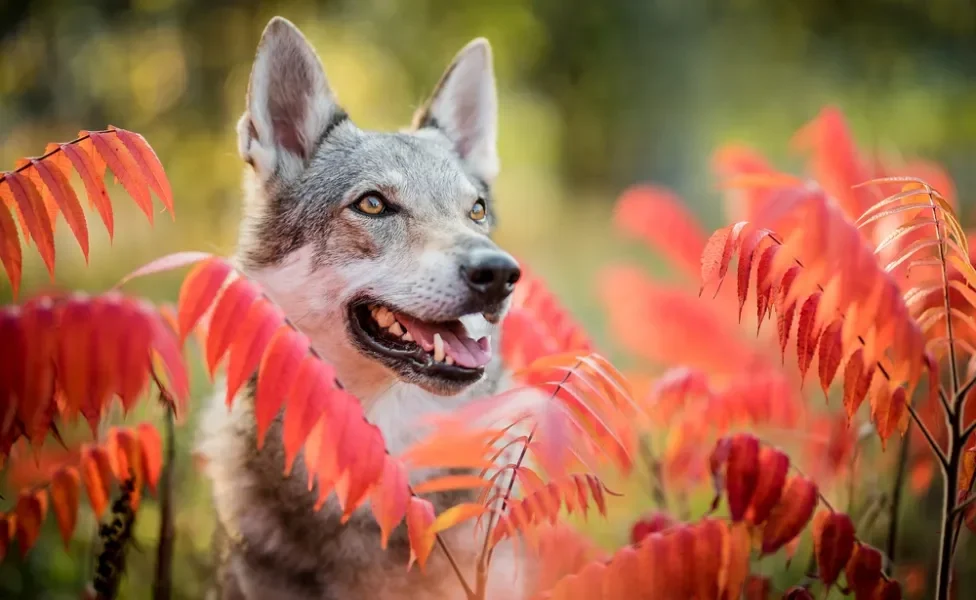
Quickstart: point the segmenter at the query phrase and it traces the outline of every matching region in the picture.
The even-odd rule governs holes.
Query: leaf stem
[[[33,157],[33,160],[42,161],[61,151],[61,146],[68,145],[75,145],[90,138],[92,133],[111,133],[116,130],[111,129],[104,130],[92,131],[68,142],[62,144],[58,144],[58,147],[38,157]],[[31,161],[26,163],[7,172],[0,172],[0,183],[4,182],[8,172],[20,172],[32,166]]]

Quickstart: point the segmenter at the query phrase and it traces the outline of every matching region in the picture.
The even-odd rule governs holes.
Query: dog
[[[238,123],[239,151],[245,163],[245,204],[235,261],[310,339],[315,350],[336,368],[338,382],[361,401],[366,417],[381,430],[394,456],[424,434],[417,421],[505,389],[508,380],[497,353],[500,327],[520,275],[519,263],[490,239],[495,219],[491,187],[500,169],[497,151],[497,96],[489,42],[476,38],[458,53],[409,127],[396,133],[358,129],[338,102],[314,49],[295,25],[277,16],[267,25],[257,49],[246,96],[246,111]],[[224,599],[341,600],[459,599],[466,598],[442,550],[434,548],[425,572],[408,568],[409,550],[405,524],[394,531],[388,550],[381,550],[379,528],[368,507],[361,507],[345,525],[334,496],[319,510],[314,509],[317,490],[310,492],[301,456],[289,477],[284,477],[280,413],[260,451],[256,448],[252,398],[254,379],[229,410],[219,392],[203,414],[199,447],[212,485],[218,523],[214,544],[218,555],[215,597]],[[487,597],[518,600],[528,593],[528,570],[509,545],[501,544],[493,557]],[[470,583],[483,541],[470,525],[446,530],[444,538]],[[446,492],[429,495],[438,513],[457,503],[474,500],[474,493]],[[410,474],[414,484],[434,474],[429,471]]]

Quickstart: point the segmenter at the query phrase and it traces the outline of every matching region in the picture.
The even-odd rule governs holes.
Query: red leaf
[[[873,600],[875,590],[882,578],[883,557],[877,549],[859,542],[855,547],[853,555],[846,565],[845,571],[848,587],[854,592],[855,600]]]
[[[813,594],[806,588],[799,586],[795,586],[790,588],[784,593],[783,600],[815,600]]]
[[[702,289],[711,283],[716,282],[720,285],[721,281],[726,275],[732,256],[739,243],[739,235],[747,223],[739,222],[716,231],[707,241],[701,256],[701,267]]]
[[[221,294],[213,313],[207,330],[206,357],[209,374],[212,378],[217,367],[239,330],[240,324],[246,316],[249,309],[260,294],[259,289],[244,278],[238,278],[229,284]]]
[[[743,591],[743,600],[768,600],[772,589],[770,579],[764,576],[748,575]]]
[[[30,236],[35,242],[49,273],[52,278],[54,273],[55,253],[53,234],[53,226],[39,194],[31,181],[25,176],[16,172],[6,172],[5,181],[14,197],[18,210]]]
[[[372,510],[381,531],[381,548],[386,549],[390,534],[401,521],[406,513],[409,499],[408,482],[406,472],[398,461],[387,455],[384,458],[382,474],[377,486],[372,490],[371,501]]]
[[[762,447],[759,454],[759,474],[758,479],[749,510],[746,514],[746,518],[749,522],[757,525],[763,523],[780,500],[786,480],[789,464],[788,456],[777,450],[767,447]]]
[[[214,257],[196,265],[186,277],[180,290],[179,299],[179,322],[181,342],[185,342],[186,337],[190,334],[199,320],[214,302],[219,291],[233,269],[231,265],[222,259]]]
[[[654,533],[659,533],[677,524],[669,515],[659,512],[654,512],[650,514],[643,516],[632,526],[630,539],[632,544],[637,544],[646,537]]]
[[[797,328],[797,350],[798,364],[801,376],[801,384],[805,377],[813,358],[820,335],[820,330],[817,325],[817,309],[822,295],[818,292],[809,296],[804,302],[800,310]]]
[[[137,510],[141,499],[141,488],[146,479],[143,467],[142,448],[138,437],[126,428],[115,427],[108,432],[106,444],[109,456],[113,459],[115,475],[118,481],[125,481],[131,478],[135,484],[131,502],[133,510]]]
[[[315,423],[321,415],[325,408],[327,390],[333,387],[334,372],[328,372],[332,369],[311,355],[306,355],[300,365],[292,387],[288,395],[289,400],[285,411],[282,435],[285,457],[285,475],[289,474],[296,456]]]
[[[900,585],[897,581],[891,580],[881,580],[878,584],[874,593],[874,600],[902,600],[902,593]]]
[[[686,208],[680,198],[671,191],[657,186],[639,185],[626,190],[617,202],[614,212],[614,225],[624,232],[641,239],[664,255],[679,268],[693,277],[698,275],[701,255],[705,245],[705,234],[694,215]]]
[[[849,421],[854,416],[867,394],[875,369],[873,365],[866,369],[863,363],[863,354],[862,349],[858,348],[849,357],[844,373],[844,380],[843,401]]]
[[[52,477],[50,485],[51,503],[66,550],[69,547],[73,532],[76,527],[80,496],[80,476],[74,468],[68,467],[62,467]]]
[[[146,216],[151,224],[154,218],[152,201],[148,184],[139,167],[117,136],[113,133],[91,132],[81,132],[89,135],[95,149],[118,179],[126,191]]]
[[[144,138],[140,134],[117,128],[110,125],[108,129],[113,130],[134,159],[151,188],[170,213],[175,217],[171,187],[164,170],[156,154]]]
[[[406,512],[406,520],[411,553],[408,568],[416,561],[423,572],[436,537],[432,532],[431,527],[435,518],[434,506],[428,501],[417,497],[410,497]]]
[[[777,320],[777,328],[781,352],[785,359],[785,352],[792,326],[793,319],[796,307],[796,302],[786,303],[788,297],[793,283],[799,271],[799,267],[792,267],[786,271],[781,279],[779,289],[776,300]]]
[[[726,486],[731,516],[734,523],[743,519],[749,506],[760,477],[759,466],[759,456],[760,448],[758,439],[749,435],[737,435],[730,441],[726,473]]]
[[[108,506],[109,489],[113,474],[110,459],[106,450],[97,446],[84,446],[81,451],[80,466],[82,480],[84,484],[92,507],[96,517],[100,518]]]
[[[88,298],[81,296],[73,296],[60,306],[59,315],[59,351],[57,361],[57,371],[59,384],[65,395],[67,406],[65,413],[69,418],[77,415],[81,408],[88,405],[88,397],[91,386],[91,376],[94,370],[92,366],[94,349],[97,339],[93,334],[92,305]]]
[[[853,554],[855,542],[855,526],[848,515],[825,510],[818,512],[814,519],[813,532],[814,545],[820,579],[829,586],[835,583]]]
[[[240,325],[240,331],[231,347],[227,378],[226,402],[229,407],[240,388],[248,377],[257,369],[262,355],[272,336],[282,321],[280,314],[266,299],[259,298],[250,308],[244,320]]]
[[[34,546],[39,536],[41,527],[47,512],[48,504],[47,491],[42,489],[32,493],[28,491],[21,491],[15,510],[16,535],[22,558]]]
[[[762,554],[769,554],[774,552],[797,536],[807,524],[812,516],[817,503],[817,487],[813,482],[801,477],[794,477],[789,479],[779,502],[770,513],[762,532]]]
[[[114,216],[110,200],[104,184],[104,173],[100,173],[96,167],[91,157],[84,149],[72,144],[61,144],[60,148],[71,164],[81,177],[90,204],[95,207],[108,233],[110,241],[114,236]]]
[[[83,209],[73,189],[64,173],[57,167],[55,161],[41,161],[31,158],[31,164],[50,193],[69,226],[81,249],[87,263],[89,255],[89,239],[87,225]]]
[[[303,359],[309,351],[309,341],[305,336],[286,325],[281,325],[271,339],[260,363],[254,407],[256,425],[257,447],[261,448],[267,431],[293,387]]]
[[[824,330],[820,338],[818,367],[821,386],[826,397],[831,383],[834,379],[843,357],[843,352],[841,336],[842,321],[837,320],[830,323]]]

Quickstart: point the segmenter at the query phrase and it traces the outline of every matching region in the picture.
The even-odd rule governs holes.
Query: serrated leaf
[[[110,240],[114,238],[114,214],[108,194],[104,184],[103,173],[100,173],[93,162],[91,157],[84,149],[72,144],[61,144],[59,148],[81,178],[86,191],[89,204],[96,209],[107,231]]]
[[[302,334],[283,324],[277,330],[272,337],[259,365],[256,395],[254,405],[257,443],[258,449],[263,446],[265,434],[293,388],[304,358],[309,352],[309,340]],[[215,335],[211,328],[210,335]]]
[[[206,352],[206,358],[209,375],[213,377],[217,367],[239,332],[240,323],[244,320],[249,310],[260,294],[259,289],[244,278],[238,278],[229,284],[221,294],[214,309],[207,331]]]
[[[172,191],[164,170],[157,156],[151,147],[140,134],[122,129],[109,125],[109,129],[114,131],[141,170],[143,176],[153,191],[175,219]]]
[[[4,173],[5,179],[0,185],[5,183],[12,194],[20,216],[27,229],[27,233],[34,241],[50,276],[54,277],[55,251],[53,233],[53,226],[39,194],[34,185],[27,177],[15,171]]]
[[[218,293],[233,269],[230,264],[222,259],[214,257],[197,264],[186,277],[180,289],[178,305],[179,327],[181,342],[184,342],[202,316],[215,302]]]
[[[89,135],[93,146],[108,167],[116,176],[126,191],[152,224],[154,219],[154,212],[148,184],[139,167],[124,145],[114,132],[94,132],[81,132]]]
[[[376,487],[371,492],[371,504],[372,510],[381,531],[381,548],[386,549],[390,534],[405,516],[410,496],[407,486],[408,482],[406,472],[398,461],[389,456],[384,457],[382,474]]]
[[[282,320],[277,310],[266,300],[260,298],[252,304],[240,326],[240,331],[231,346],[227,377],[226,404],[230,406],[234,398],[244,383],[258,367],[264,351]]]
[[[53,199],[69,226],[81,249],[87,264],[89,256],[89,238],[87,224],[83,209],[73,189],[64,173],[60,171],[53,161],[40,161],[36,159],[31,159],[32,168],[36,172]]]
[[[77,516],[80,498],[80,477],[77,471],[71,467],[62,467],[52,476],[50,486],[51,503],[66,551],[69,547],[72,536],[77,523]]]

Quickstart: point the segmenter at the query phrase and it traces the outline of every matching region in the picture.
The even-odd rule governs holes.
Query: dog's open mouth
[[[369,351],[426,375],[457,382],[473,382],[480,378],[492,355],[490,340],[487,336],[476,340],[471,337],[459,319],[442,322],[428,322],[372,301],[363,301],[350,306],[350,319],[353,333]]]

